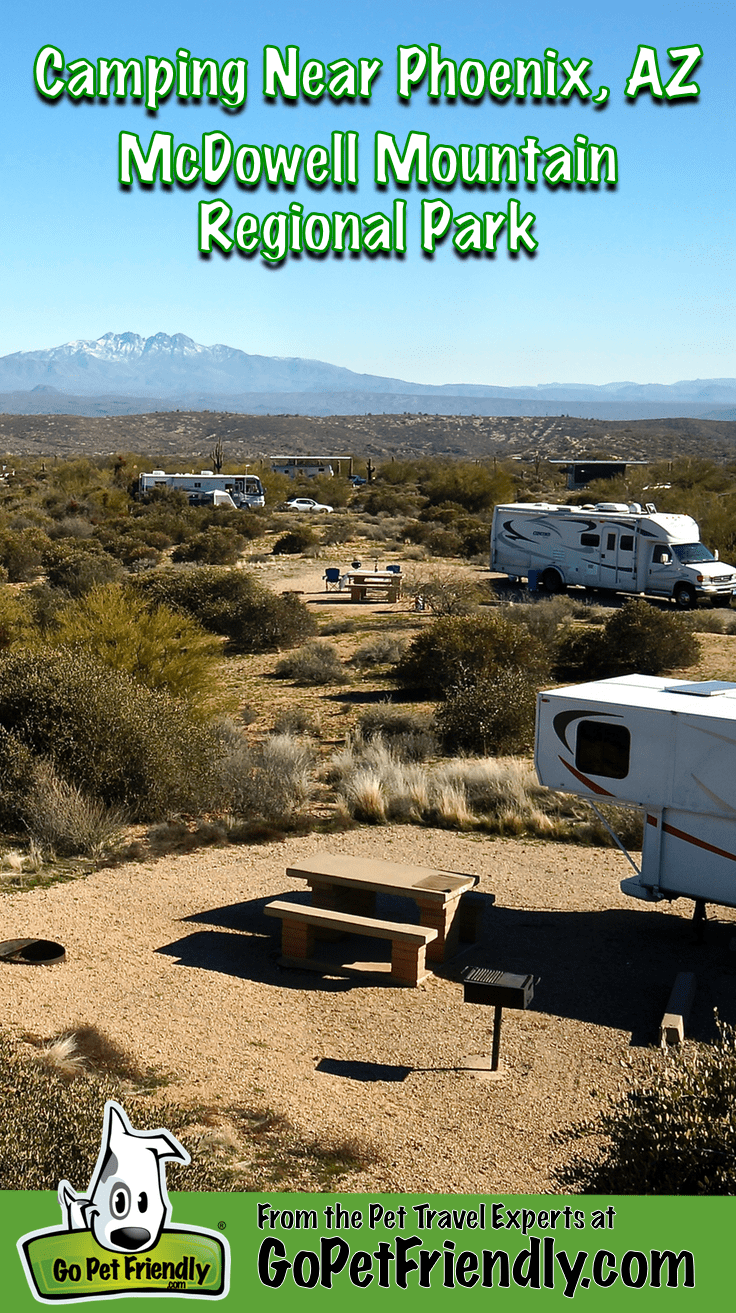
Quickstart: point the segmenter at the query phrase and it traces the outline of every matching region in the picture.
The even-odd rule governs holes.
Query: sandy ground
[[[232,847],[104,869],[77,881],[5,896],[0,904],[0,938],[39,935],[64,943],[68,960],[55,967],[0,966],[0,1012],[11,1030],[50,1037],[77,1024],[94,1024],[146,1064],[175,1075],[169,1096],[241,1107],[270,1106],[308,1135],[354,1136],[377,1150],[376,1165],[349,1180],[352,1190],[554,1192],[554,1169],[568,1154],[551,1136],[601,1107],[601,1100],[644,1062],[677,971],[695,970],[699,989],[690,1034],[712,1035],[714,1004],[728,1021],[736,1021],[736,956],[730,948],[736,914],[720,908],[701,946],[695,943],[686,902],[654,910],[621,895],[617,884],[630,870],[620,853],[547,843],[503,840],[409,827],[309,836],[258,847]],[[278,923],[263,916],[263,901],[302,887],[284,876],[287,864],[320,850],[375,856],[479,874],[481,890],[496,896],[485,912],[482,943],[418,989],[399,988],[374,977],[347,979],[279,968]],[[461,1067],[465,1056],[489,1051],[490,1009],[463,1004],[458,968],[467,960],[539,976],[532,1010],[504,1013],[502,1052],[506,1078],[498,1084],[480,1081]],[[380,954],[379,941],[349,940],[359,960]]]

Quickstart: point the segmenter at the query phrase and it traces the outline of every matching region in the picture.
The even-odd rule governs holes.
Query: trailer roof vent
[[[687,683],[682,683],[667,687],[663,691],[669,693],[675,693],[692,695],[700,697],[708,697],[736,692],[736,683],[725,681],[712,680]]]
[[[629,512],[629,505],[624,503],[608,502],[602,502],[596,504],[594,509],[603,512],[616,512],[625,513]]]
[[[163,470],[153,470],[152,473],[153,476],[163,476],[165,475],[165,471]]]

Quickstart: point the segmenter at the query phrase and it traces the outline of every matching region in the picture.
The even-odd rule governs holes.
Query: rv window
[[[630,748],[630,732],[624,726],[586,720],[581,720],[578,726],[575,763],[577,768],[584,773],[618,779],[626,778],[629,770]]]
[[[615,550],[616,544],[616,537],[615,533],[609,533],[607,536],[607,546],[606,550],[611,551]]]
[[[633,535],[622,535],[620,539],[620,549],[624,551],[633,551],[634,543]]]
[[[581,536],[581,546],[596,547],[600,545],[600,537],[598,534],[584,533]]]

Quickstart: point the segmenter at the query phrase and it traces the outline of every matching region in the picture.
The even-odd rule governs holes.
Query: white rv
[[[537,702],[535,764],[540,782],[551,788],[574,793],[590,800],[634,804],[644,810],[644,834],[641,871],[620,883],[623,893],[650,901],[682,897],[736,907],[736,684],[717,681],[698,682],[633,675],[540,692]]]
[[[517,579],[526,578],[533,590],[540,583],[549,593],[561,593],[569,585],[671,598],[680,609],[691,609],[700,595],[710,598],[714,604],[728,606],[736,584],[736,569],[719,561],[700,540],[698,525],[690,516],[658,513],[653,505],[606,503],[585,507],[539,503],[522,503],[495,506],[491,534],[491,569]]]
[[[219,492],[228,494],[235,506],[240,508],[263,507],[265,503],[265,493],[261,481],[257,476],[246,474],[216,474],[212,471],[168,474],[162,470],[155,470],[150,473],[142,473],[139,478],[139,496],[145,496],[158,487],[166,487],[183,491],[188,495],[203,500],[210,494],[214,494]],[[216,504],[218,498],[213,498]]]

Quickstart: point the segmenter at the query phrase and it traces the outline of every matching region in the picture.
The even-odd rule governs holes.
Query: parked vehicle
[[[513,579],[527,579],[531,589],[540,585],[550,593],[562,593],[569,585],[670,598],[680,610],[690,609],[701,596],[710,598],[714,605],[728,605],[736,585],[736,569],[719,561],[700,540],[698,525],[689,515],[659,514],[653,504],[600,503],[589,507],[532,503],[496,506],[492,522],[490,569],[506,573]]]
[[[299,512],[322,513],[332,513],[334,508],[325,504],[321,504],[310,498],[294,498],[286,503],[288,509]]]
[[[736,907],[736,683],[717,681],[692,682],[640,675],[632,675],[540,692],[537,701],[535,763],[540,782],[553,789],[571,792],[595,802],[625,802],[644,808],[645,820],[641,868],[636,875],[620,882],[623,893],[651,902],[682,897]]]
[[[167,487],[180,490],[190,495],[201,495],[219,492],[227,493],[235,506],[242,509],[254,507],[263,507],[265,503],[265,492],[260,477],[248,474],[216,474],[211,471],[169,474],[161,470],[155,470],[151,473],[142,473],[139,478],[139,496],[145,496],[158,487]]]

